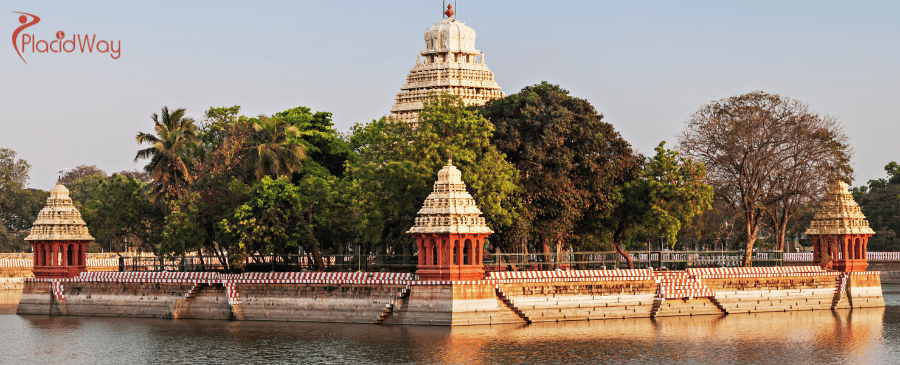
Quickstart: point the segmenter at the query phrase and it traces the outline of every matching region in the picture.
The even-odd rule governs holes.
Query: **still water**
[[[615,363],[636,364],[675,363],[690,364],[799,363],[822,364],[900,364],[900,285],[884,285],[886,308],[835,312],[823,311],[621,320],[522,325],[447,328],[441,327],[263,322],[31,316],[16,316],[12,307],[0,308],[0,364],[103,364],[210,363],[214,364],[327,363],[418,363],[509,364],[524,363]]]

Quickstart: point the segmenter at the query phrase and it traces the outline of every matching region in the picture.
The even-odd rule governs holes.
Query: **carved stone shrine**
[[[814,249],[814,262],[818,263],[825,268],[841,271],[865,271],[868,266],[867,257],[867,247],[868,239],[875,233],[870,227],[860,208],[853,198],[846,183],[840,181],[831,185],[811,223],[805,234],[812,240]]]
[[[482,280],[484,275],[483,260],[484,239],[493,232],[486,224],[481,212],[471,195],[466,190],[466,186],[461,177],[461,172],[450,161],[438,173],[438,179],[434,184],[433,192],[427,197],[415,220],[415,224],[407,232],[415,237],[418,250],[418,264],[416,273],[421,280]]]
[[[427,30],[424,35],[426,49],[420,52],[415,65],[408,75],[406,83],[401,87],[401,92],[397,94],[395,105],[391,109],[392,117],[397,120],[417,125],[419,112],[423,110],[425,100],[429,93],[446,93],[460,96],[467,105],[484,105],[487,101],[504,97],[504,94],[494,79],[494,75],[485,64],[484,54],[474,48],[475,36],[474,30],[452,16],[453,12],[448,5],[447,17]]]
[[[95,239],[89,234],[86,224],[69,196],[69,190],[60,183],[52,188],[46,205],[39,213],[29,235],[24,239],[31,242],[34,256],[33,273],[37,278],[67,278],[76,276],[80,273],[86,271],[86,255],[87,245]]]

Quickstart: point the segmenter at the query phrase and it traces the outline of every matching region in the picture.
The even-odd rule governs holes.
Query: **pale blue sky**
[[[189,115],[199,119],[210,106],[242,105],[244,115],[270,114],[297,106],[332,112],[340,132],[386,114],[424,44],[422,32],[441,19],[441,1],[287,1],[281,2],[177,1],[114,2],[4,1],[0,7],[0,28],[5,35],[0,42],[0,147],[13,149],[32,165],[30,186],[49,190],[55,182],[57,169],[92,163],[110,172],[140,168],[145,162],[133,163],[137,131],[152,131],[150,115],[164,106],[186,108]],[[663,139],[673,145],[688,116],[709,101],[757,90],[790,96],[842,121],[855,149],[856,185],[884,175],[882,168],[890,160],[900,160],[900,103],[900,3],[856,1],[487,1],[457,0],[458,18],[477,31],[476,48],[486,53],[486,61],[507,95],[546,79],[591,102],[639,151],[648,152]],[[98,39],[121,41],[121,57],[115,61],[107,55],[72,53],[23,54],[28,65],[21,61],[11,43],[11,34],[20,24],[14,11],[35,14],[42,20],[25,31],[38,39],[53,40],[57,31],[73,34],[96,34]]]

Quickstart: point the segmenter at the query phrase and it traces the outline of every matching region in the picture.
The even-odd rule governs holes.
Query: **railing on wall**
[[[558,261],[555,253],[547,254],[538,253],[524,254],[496,254],[487,252],[483,257],[486,271],[574,269],[612,269],[627,267],[625,262],[617,252],[567,252],[560,255]],[[216,256],[182,256],[160,258],[156,256],[118,256],[114,253],[88,253],[86,259],[89,268],[119,271],[218,271],[224,268]],[[631,253],[636,268],[657,268],[680,269],[691,267],[733,267],[742,266],[744,251],[636,251]],[[418,261],[416,255],[399,255],[371,254],[367,255],[327,255],[322,257],[327,271],[378,271],[413,272]],[[291,271],[316,270],[309,256],[296,255],[257,255],[246,258],[242,266],[245,271]],[[753,266],[779,266],[786,262],[812,262],[813,253],[754,252]],[[0,253],[0,268],[32,268],[33,255],[29,253]],[[900,252],[868,252],[868,262],[900,262]]]
[[[874,262],[896,262],[900,261],[900,252],[867,252],[867,261]],[[784,253],[784,261],[795,262],[813,262],[813,252],[802,252],[800,253]],[[838,258],[842,257],[841,253],[838,253]]]
[[[546,254],[541,253],[523,254],[490,254],[485,256],[485,266],[487,271],[524,270],[581,269],[608,269],[627,268],[627,262],[616,252],[570,252],[560,254],[558,261],[556,253]],[[735,267],[743,265],[744,251],[636,251],[630,253],[635,268],[652,268],[681,269],[692,267]],[[782,266],[781,252],[755,252],[752,257],[753,265],[758,267],[765,266]]]

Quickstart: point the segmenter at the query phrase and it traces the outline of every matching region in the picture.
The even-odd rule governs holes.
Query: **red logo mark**
[[[16,44],[16,40],[18,39],[18,35],[25,29],[39,22],[40,18],[32,14],[20,12],[12,12],[18,14],[22,14],[19,18],[19,22],[24,25],[17,28],[14,32],[12,37],[12,41],[17,53],[23,61],[27,64],[20,52]],[[31,16],[33,18],[31,22],[28,22],[28,16]]]

